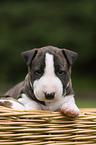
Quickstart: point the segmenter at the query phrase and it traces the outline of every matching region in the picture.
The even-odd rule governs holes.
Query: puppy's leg
[[[78,108],[75,103],[75,101],[73,95],[69,95],[71,96],[66,96],[65,99],[65,103],[63,104],[61,108],[61,112],[62,112],[67,116],[75,117],[79,115],[80,113],[79,109]]]
[[[27,110],[41,110],[41,107],[38,105],[40,104],[35,101],[31,99],[25,94],[21,94],[21,97],[17,100],[20,102],[24,105],[26,111]]]
[[[9,108],[17,110],[25,110],[25,109],[24,105],[19,102],[16,100],[10,97],[4,97],[0,98],[0,106],[8,107]]]

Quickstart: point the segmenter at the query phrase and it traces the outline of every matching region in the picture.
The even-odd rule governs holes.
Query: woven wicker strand
[[[33,110],[24,111],[14,110],[4,107],[0,106],[0,145],[9,145],[7,144],[14,145],[18,145],[16,144],[23,145],[90,145],[88,144],[96,145],[96,109],[80,109],[81,113],[79,117],[75,118],[70,118],[63,115],[62,113],[58,112],[45,111],[41,110],[37,110],[31,111]]]

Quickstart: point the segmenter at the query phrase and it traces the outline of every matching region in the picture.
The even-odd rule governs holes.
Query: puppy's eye
[[[62,70],[59,70],[58,73],[59,75],[63,75],[67,73],[66,72]]]
[[[42,74],[42,70],[37,70],[36,69],[35,74],[39,76],[40,75]]]

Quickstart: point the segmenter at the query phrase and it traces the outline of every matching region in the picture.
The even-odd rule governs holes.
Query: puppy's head
[[[60,49],[52,46],[48,46],[42,48],[30,50],[22,53],[22,56],[26,63],[27,64],[30,77],[30,83],[32,84],[32,88],[36,98],[41,101],[50,102],[61,99],[61,97],[63,97],[65,93],[66,87],[67,87],[71,77],[71,67],[78,56],[77,53],[69,50],[64,49]]]

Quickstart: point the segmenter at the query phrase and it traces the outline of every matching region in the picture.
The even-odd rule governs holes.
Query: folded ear
[[[78,53],[65,49],[62,49],[62,51],[70,66],[71,65],[72,66],[76,60],[78,56]]]
[[[27,65],[28,66],[29,66],[36,55],[38,50],[37,49],[33,49],[33,50],[26,51],[21,53],[21,55]]]

